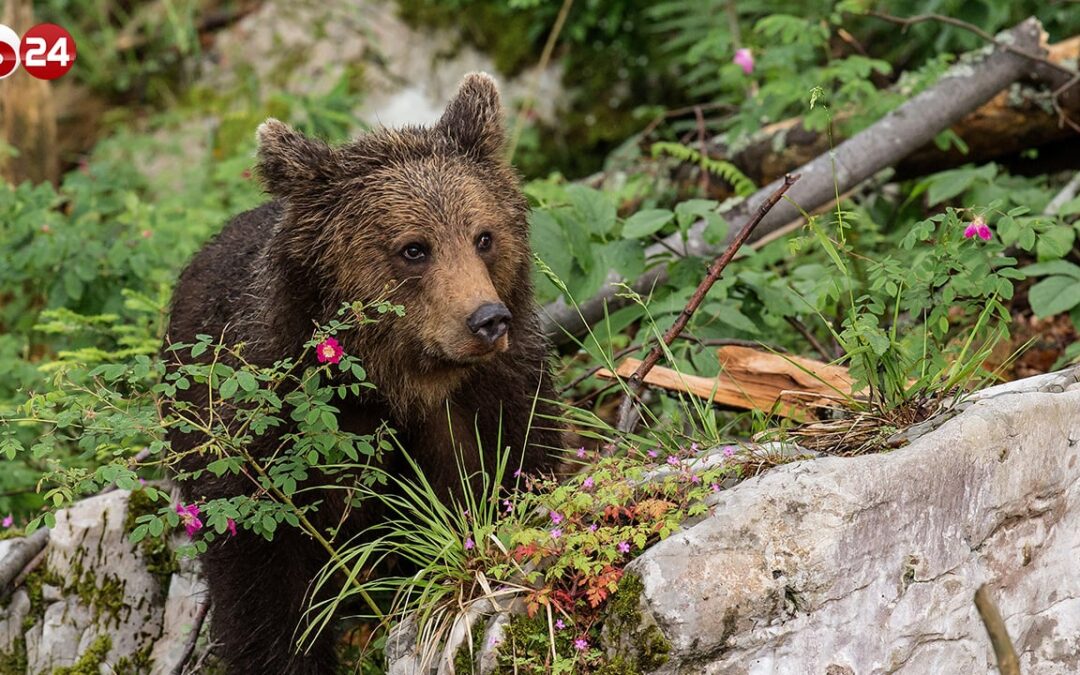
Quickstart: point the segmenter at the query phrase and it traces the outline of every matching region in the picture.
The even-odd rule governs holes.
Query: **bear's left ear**
[[[256,135],[258,143],[257,156],[257,170],[267,191],[277,197],[287,198],[309,193],[328,186],[339,174],[339,159],[335,150],[322,141],[308,137],[276,119],[270,117],[257,128]]]
[[[475,72],[465,76],[456,95],[449,103],[435,128],[445,134],[466,152],[474,150],[485,155],[495,157],[500,155],[504,149],[505,135],[502,120],[502,108],[495,80],[487,73]]]

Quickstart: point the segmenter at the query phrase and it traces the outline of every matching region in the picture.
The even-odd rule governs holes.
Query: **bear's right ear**
[[[286,198],[306,193],[326,187],[339,175],[339,160],[335,150],[322,141],[308,137],[276,119],[270,117],[257,128],[256,135],[258,144],[257,155],[257,170],[267,191],[274,196]]]

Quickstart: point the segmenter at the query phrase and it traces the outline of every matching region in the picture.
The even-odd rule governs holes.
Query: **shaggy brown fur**
[[[362,359],[376,390],[338,405],[340,427],[359,434],[372,434],[385,419],[398,430],[400,439],[439,492],[449,497],[457,484],[456,454],[471,472],[479,469],[478,443],[489,458],[501,444],[524,452],[524,470],[535,471],[551,466],[546,452],[561,445],[560,432],[538,421],[528,432],[534,397],[553,399],[545,344],[535,316],[525,202],[512,169],[503,158],[504,138],[498,94],[489,76],[468,75],[438,123],[432,127],[374,131],[340,147],[330,147],[270,119],[259,128],[258,170],[274,201],[237,217],[187,266],[176,289],[167,341],[191,343],[197,334],[223,335],[226,344],[242,344],[245,359],[266,366],[281,358],[299,356],[315,325],[331,320],[342,303],[387,297],[405,307],[405,313],[339,336],[345,351]],[[319,546],[295,529],[284,528],[271,543],[242,530],[235,538],[216,540],[202,558],[213,607],[213,633],[232,674],[333,673],[333,643],[327,634],[306,656],[293,653],[293,632],[301,618],[309,583],[326,558]],[[195,501],[255,492],[245,477],[203,475],[180,484],[186,501]],[[169,437],[185,471],[198,470],[209,459],[193,450],[206,440],[201,435],[172,430]],[[337,491],[324,491],[316,522],[336,526],[346,510]],[[509,329],[495,323],[487,333],[474,327],[482,307],[510,312]],[[251,442],[251,454],[265,457],[293,427],[287,425]],[[360,531],[380,518],[370,507],[348,512],[345,534]],[[178,395],[208,416],[205,387],[194,387]],[[554,412],[540,401],[540,413]]]

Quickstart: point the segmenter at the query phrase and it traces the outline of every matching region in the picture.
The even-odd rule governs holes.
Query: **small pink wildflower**
[[[696,442],[692,442],[690,446],[690,452],[693,453],[697,453],[699,450],[700,445]]]
[[[11,528],[14,522],[13,515],[9,514],[2,519],[2,526],[5,528]]]
[[[721,487],[718,483],[714,483],[710,486],[713,492],[717,492],[721,491]]]
[[[629,553],[630,549],[630,545],[627,541],[622,541],[618,543],[617,548],[619,552],[624,554]]]
[[[669,455],[666,460],[668,465],[675,466],[679,466],[679,459],[674,455]]]
[[[647,453],[650,458],[654,458],[654,459],[658,457],[658,453],[656,450],[652,449],[648,451],[647,452]]]
[[[316,346],[317,358],[320,363],[326,363],[337,364],[343,356],[344,352],[339,342],[334,337],[328,337]]]
[[[728,445],[722,448],[723,455],[730,458],[735,454],[736,450],[734,446]]]
[[[590,524],[588,528],[590,532],[596,532],[598,529],[598,525],[594,523]]]
[[[554,625],[557,630],[561,630],[565,628],[566,627],[564,621],[561,619],[557,619],[559,620],[556,620]]]
[[[520,477],[522,475],[522,471],[519,467],[519,469],[517,469],[513,472],[513,476],[516,478]]]
[[[745,74],[748,75],[752,73],[754,68],[754,59],[751,50],[747,48],[741,48],[736,51],[732,60],[736,65],[740,66]]]
[[[556,511],[552,511],[550,514],[551,521],[557,525],[561,523],[564,519],[564,516]]]
[[[475,543],[472,537],[470,536],[464,540],[464,546],[465,550],[471,550],[475,547]]]
[[[592,489],[594,486],[594,479],[590,476],[583,481],[582,486],[586,489]]]
[[[500,642],[499,638],[493,634],[489,639],[488,644],[488,648],[495,648]]]
[[[584,447],[580,447],[576,452],[577,459],[578,458],[585,458],[586,454],[586,451]]]
[[[981,216],[977,216],[964,230],[964,237],[969,239],[977,237],[985,241],[992,239],[992,231]]]
[[[692,473],[689,478],[690,482],[694,484],[698,484],[701,482],[701,478],[699,475]]]
[[[552,539],[557,539],[561,537],[563,533],[560,528],[556,528],[551,530],[550,534]]]
[[[513,504],[508,500],[503,500],[502,504],[504,507],[506,515],[513,512],[514,508]]]
[[[589,644],[587,639],[583,637],[580,637],[574,640],[574,647],[579,651],[585,651],[589,648]]]
[[[182,524],[183,524],[190,539],[194,539],[195,534],[203,527],[203,522],[198,518],[200,511],[197,504],[193,504],[185,506],[181,503],[177,503],[176,507],[176,511],[180,518]]]
[[[231,518],[227,518],[227,530],[230,534],[230,536],[235,537],[237,534],[237,529],[236,525],[235,520]]]

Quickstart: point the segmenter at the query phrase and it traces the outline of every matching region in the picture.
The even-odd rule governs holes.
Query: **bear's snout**
[[[466,320],[466,324],[472,333],[491,346],[498,340],[507,333],[512,315],[505,305],[501,303],[484,303],[471,314]]]

